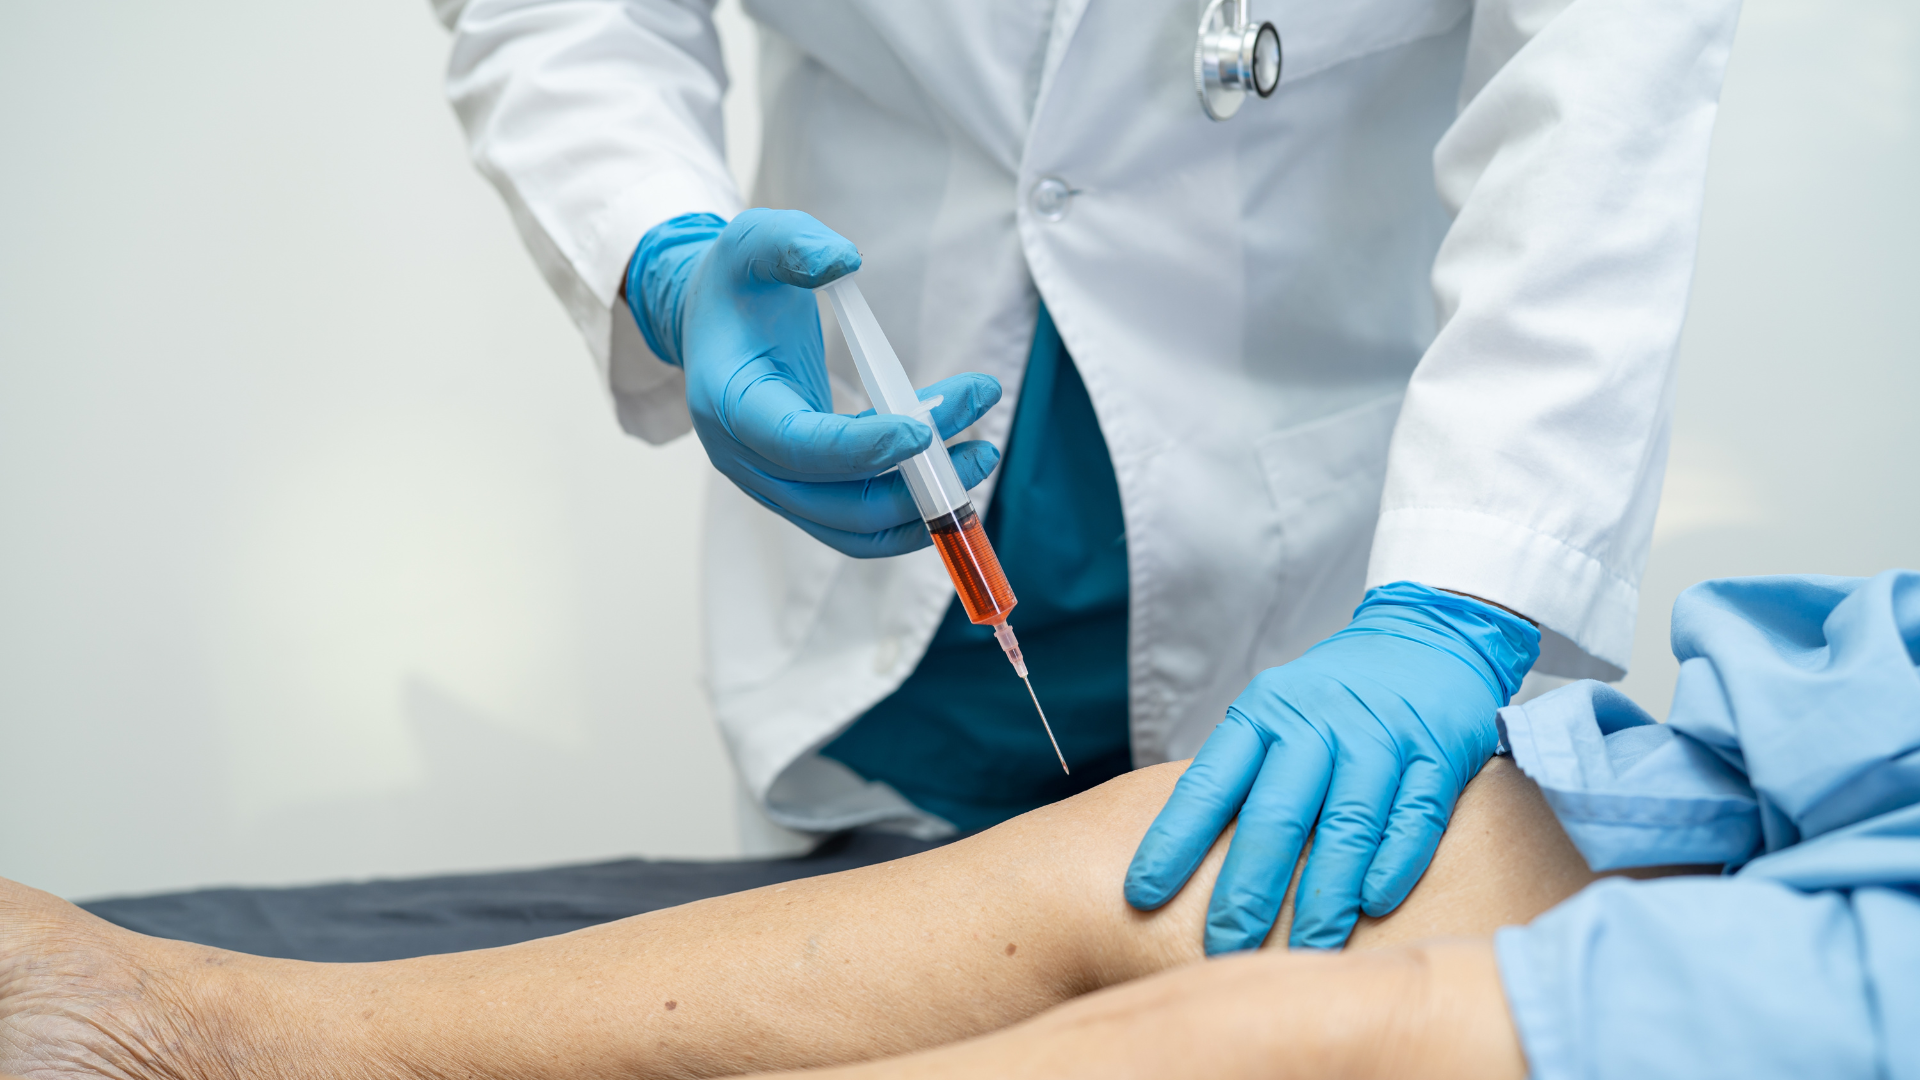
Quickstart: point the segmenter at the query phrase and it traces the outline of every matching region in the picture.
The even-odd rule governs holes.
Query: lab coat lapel
[[[905,63],[925,95],[938,103],[945,121],[980,147],[994,163],[1010,173],[1016,170],[1037,94],[1034,72],[1049,39],[1052,10],[1044,10],[1039,0],[962,0],[958,2],[901,4],[891,0],[854,0],[863,18]]]
[[[1053,86],[1056,73],[1085,12],[1090,0],[1056,0],[1037,100],[1034,105],[1033,114],[1038,115],[1041,106]]]

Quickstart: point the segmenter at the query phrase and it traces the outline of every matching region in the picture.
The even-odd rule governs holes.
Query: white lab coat
[[[1539,671],[1616,678],[1625,668],[1667,450],[1676,344],[1687,302],[1710,138],[1739,0],[1254,0],[1281,32],[1286,61],[1279,90],[1222,124],[1206,118],[1193,90],[1194,0],[746,0],[763,29],[764,148],[756,204],[802,208],[858,243],[864,292],[918,385],[971,369],[1001,379],[1008,398],[967,434],[1004,445],[1042,295],[1081,374],[1104,430],[1124,505],[1129,562],[1131,727],[1136,764],[1190,755],[1255,672],[1290,659],[1343,624],[1366,586],[1405,578],[1489,598],[1532,617],[1546,631]],[[686,211],[738,212],[742,204],[721,157],[721,52],[703,0],[435,0],[455,34],[448,86],[480,169],[499,187],[538,263],[588,341],[626,430],[657,443],[689,431],[681,373],[650,355],[616,295],[631,251],[649,226]],[[709,505],[704,573],[707,681],[745,788],[774,822],[814,831],[879,821],[933,833],[943,825],[814,752],[912,673],[953,593],[933,551],[869,562],[838,555],[715,477]],[[831,316],[825,319],[837,409],[865,407]],[[1059,221],[1037,214],[1031,193],[1047,177],[1075,191]]]

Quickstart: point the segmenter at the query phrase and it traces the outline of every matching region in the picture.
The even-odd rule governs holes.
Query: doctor
[[[1422,874],[1459,792],[1497,745],[1493,716],[1529,672],[1614,679],[1624,671],[1666,454],[1676,345],[1690,283],[1710,135],[1739,0],[1265,0],[1252,16],[1273,22],[1254,88],[1229,120],[1197,84],[1194,0],[746,0],[761,29],[765,142],[755,203],[795,210],[746,210],[722,159],[720,46],[703,0],[434,0],[454,39],[448,86],[479,167],[502,192],[533,255],[588,342],[625,430],[654,443],[695,431],[716,468],[703,562],[709,689],[745,788],[768,821],[809,833],[876,825],[930,836],[983,827],[1138,765],[1198,754],[1135,856],[1124,894],[1141,909],[1167,902],[1234,816],[1240,823],[1209,908],[1207,950],[1252,948],[1268,933],[1303,841],[1318,824],[1291,943],[1336,948],[1362,913],[1391,911]],[[917,385],[945,397],[934,417],[979,505],[1020,601],[1013,617],[1074,776],[1062,778],[1016,679],[987,634],[967,623],[892,465],[935,437],[915,420],[870,416],[837,329],[824,336],[812,288],[853,270]]]

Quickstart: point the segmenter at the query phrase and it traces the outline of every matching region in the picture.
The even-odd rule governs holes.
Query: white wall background
[[[1920,569],[1920,330],[1920,90],[1920,4],[1910,0],[1747,0],[1732,59],[1712,159],[1699,267],[1682,349],[1674,445],[1643,598],[1627,692],[1664,718],[1677,670],[1667,638],[1671,603],[1685,587],[1709,577],[1796,572],[1866,575],[1897,566]]]
[[[730,772],[698,688],[692,561],[704,458],[689,440],[659,451],[620,436],[574,333],[521,252],[498,200],[468,166],[438,84],[447,41],[422,0],[138,4],[120,0],[15,0],[0,7],[0,872],[69,895],[548,863],[628,854],[723,855],[736,851]],[[1801,570],[1856,574],[1920,562],[1920,356],[1909,314],[1920,292],[1920,6],[1909,0],[1748,0],[1716,145],[1700,272],[1685,344],[1675,447],[1629,689],[1662,713],[1675,668],[1665,646],[1666,611],[1681,587],[1707,576]],[[729,105],[735,171],[750,175],[756,121],[749,77]],[[753,45],[730,0],[722,23],[736,61]]]

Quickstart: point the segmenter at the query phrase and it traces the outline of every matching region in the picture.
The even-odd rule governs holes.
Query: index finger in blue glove
[[[876,474],[927,448],[934,434],[927,425],[907,417],[884,415],[852,417],[817,410],[770,360],[760,359],[741,366],[731,378],[724,394],[720,419],[730,436],[761,459],[770,473],[790,479],[818,480],[859,478]]]
[[[856,533],[830,528],[784,510],[750,490],[748,494],[805,532],[845,555],[856,558],[878,558],[904,554],[929,546],[931,538],[923,522],[916,516],[913,520],[882,531],[870,533]]]
[[[1389,815],[1386,832],[1364,880],[1361,893],[1362,909],[1370,917],[1380,917],[1399,907],[1424,873],[1446,828],[1461,786],[1451,772],[1435,762],[1422,758],[1409,764]]]
[[[1002,388],[998,380],[982,373],[965,372],[934,383],[917,392],[922,400],[938,395],[944,400],[932,410],[931,417],[943,440],[953,437],[976,422],[1001,400]]]
[[[1136,849],[1125,879],[1124,894],[1129,905],[1142,911],[1161,907],[1180,891],[1248,795],[1266,758],[1267,740],[1231,708],[1194,758]]]
[[[738,214],[715,241],[723,247],[725,263],[734,273],[762,284],[782,284],[808,289],[817,288],[860,268],[862,258],[853,243],[802,211],[756,208]]]
[[[1380,844],[1388,810],[1401,779],[1400,761],[1390,747],[1365,744],[1356,747],[1343,743],[1295,900],[1295,913],[1289,943],[1292,948],[1336,949],[1344,944],[1358,918],[1362,882]]]
[[[877,533],[922,520],[905,479],[897,471],[862,480],[830,482],[795,481],[770,476],[750,468],[728,468],[727,476],[768,506],[791,518],[802,518],[826,531],[824,535]],[[964,487],[971,488],[982,482],[1000,460],[997,449],[982,440],[957,445],[949,450],[957,474]],[[872,549],[870,542],[847,545],[829,540],[831,545],[851,555],[854,547]],[[901,550],[914,550],[923,545],[917,544]]]
[[[1204,935],[1204,950],[1209,956],[1259,947],[1271,933],[1304,843],[1327,793],[1334,757],[1318,733],[1302,724],[1271,746],[1259,777],[1240,811],[1229,850],[1210,899]]]
[[[743,365],[729,381],[721,419],[730,435],[758,457],[768,474],[801,480],[854,479],[880,472],[929,447],[932,435],[925,423],[907,417],[875,414],[871,409],[852,417],[817,410],[781,367],[766,359]],[[975,423],[1002,398],[999,381],[980,373],[962,373],[919,390],[922,400],[938,395],[943,399],[930,413],[943,441]]]

